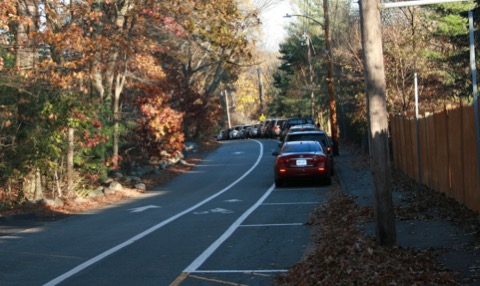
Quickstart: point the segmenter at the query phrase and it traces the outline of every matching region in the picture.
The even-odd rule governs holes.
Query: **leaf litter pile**
[[[315,250],[310,253],[307,258],[293,267],[286,273],[277,277],[278,285],[466,285],[458,273],[448,270],[435,259],[435,254],[440,250],[431,248],[424,250],[396,246],[392,247],[385,247],[377,245],[373,236],[365,234],[361,231],[363,223],[374,221],[373,207],[356,205],[354,196],[343,194],[338,184],[334,183],[331,188],[331,195],[328,201],[316,208],[309,222],[315,228],[313,236],[315,241]],[[444,195],[425,188],[419,192],[416,183],[401,173],[393,171],[393,191],[406,192],[408,205],[395,208],[396,220],[428,220],[438,218],[447,219],[460,225],[469,231],[476,234],[474,245],[470,245],[472,251],[477,251],[480,247],[480,228],[479,215],[467,209]],[[479,283],[480,276],[478,273],[469,278],[470,282]]]

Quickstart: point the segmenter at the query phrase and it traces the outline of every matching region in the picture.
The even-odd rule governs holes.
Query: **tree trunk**
[[[123,73],[117,75],[116,80],[114,97],[113,106],[113,121],[114,125],[113,142],[113,165],[114,169],[118,169],[119,149],[119,136],[120,138],[119,129],[119,123],[121,119],[120,106],[120,96],[126,79],[127,63],[126,65],[127,60],[125,58],[125,69]]]
[[[17,12],[19,19],[14,25],[15,37],[15,45],[14,43],[16,58],[15,66],[20,70],[30,69],[34,67],[36,56],[36,49],[32,39],[29,36],[30,33],[36,32],[36,26],[38,26],[38,3],[34,0],[17,1]],[[26,20],[28,17],[31,21],[30,22]]]
[[[28,200],[29,201],[36,201],[43,198],[44,197],[42,184],[41,182],[41,178],[40,171],[38,168],[34,168],[27,174],[23,177],[22,191],[24,198]]]
[[[388,246],[393,246],[396,242],[395,217],[393,207],[391,189],[391,169],[389,156],[388,133],[388,114],[386,104],[386,88],[383,57],[381,25],[380,17],[379,4],[379,0],[360,0],[360,8],[362,19],[362,26],[366,87],[369,122],[370,160],[373,183],[373,193],[375,201],[374,211],[375,215],[376,231],[376,239],[378,244]]]
[[[43,192],[43,188],[42,184],[41,177],[40,169],[36,168],[35,173],[35,193],[34,198],[35,200],[39,200],[43,198],[44,196]]]
[[[327,78],[328,82],[329,102],[330,117],[332,142],[333,144],[333,155],[339,155],[339,145],[337,121],[336,101],[335,94],[333,72],[333,52],[330,37],[330,30],[328,2],[327,0],[323,0],[324,16],[325,42],[328,57]]]
[[[73,191],[74,173],[74,151],[75,153],[74,146],[74,130],[71,126],[68,130],[68,140],[67,161],[67,192],[69,195]]]

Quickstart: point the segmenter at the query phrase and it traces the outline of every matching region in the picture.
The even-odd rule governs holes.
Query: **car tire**
[[[333,183],[332,182],[331,176],[328,176],[326,179],[325,177],[324,184],[329,186]]]

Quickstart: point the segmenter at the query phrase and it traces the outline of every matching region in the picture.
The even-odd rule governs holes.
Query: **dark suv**
[[[302,125],[309,124],[313,125],[315,124],[312,118],[310,117],[295,117],[293,118],[289,118],[284,124],[284,125],[281,136],[280,136],[282,141],[283,140],[288,132],[289,132],[290,127],[298,125]]]
[[[332,148],[332,144],[328,136],[325,131],[319,130],[313,131],[305,131],[293,132],[287,133],[285,137],[284,142],[297,141],[318,141],[321,145],[324,151],[329,157],[330,169],[333,176],[333,166],[334,162],[333,159],[334,157]],[[278,145],[283,145],[283,142]]]

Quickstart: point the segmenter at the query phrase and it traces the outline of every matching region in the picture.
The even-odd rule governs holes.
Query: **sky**
[[[263,11],[261,15],[263,35],[263,45],[267,50],[272,51],[278,51],[279,45],[286,36],[286,30],[285,28],[288,23],[290,19],[284,17],[287,13],[292,14],[292,9],[290,4],[290,0],[282,0],[280,1],[276,1]]]

